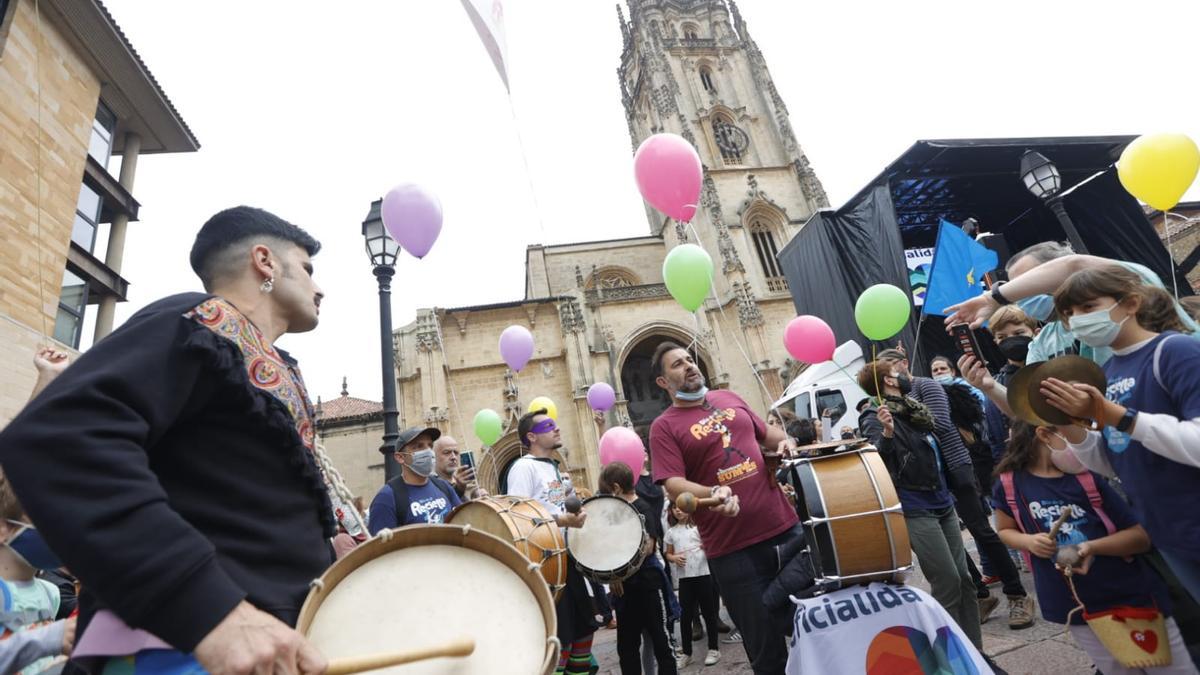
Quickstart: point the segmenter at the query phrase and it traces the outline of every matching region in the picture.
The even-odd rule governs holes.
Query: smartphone
[[[474,456],[472,451],[465,451],[460,453],[460,460],[463,467],[471,468],[473,469],[475,465]]]
[[[973,356],[981,363],[986,364],[986,361],[978,342],[973,332],[967,323],[959,323],[951,326],[951,331],[958,343],[960,349],[964,354]]]

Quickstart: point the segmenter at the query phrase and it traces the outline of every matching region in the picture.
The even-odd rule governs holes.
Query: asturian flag
[[[461,1],[507,90],[509,87],[506,60],[507,54],[506,40],[503,17],[503,9],[501,0],[461,0]]]

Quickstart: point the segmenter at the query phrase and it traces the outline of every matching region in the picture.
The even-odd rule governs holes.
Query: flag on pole
[[[937,240],[930,269],[923,313],[929,315],[945,316],[944,309],[981,294],[985,289],[983,281],[985,275],[998,267],[998,257],[996,253],[974,240],[959,227],[943,219],[940,223]]]
[[[504,26],[502,0],[461,0],[461,1],[508,92],[509,88],[506,60],[507,56],[506,38]]]

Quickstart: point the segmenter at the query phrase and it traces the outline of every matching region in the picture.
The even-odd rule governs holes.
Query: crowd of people
[[[660,343],[651,360],[652,377],[671,402],[649,428],[646,465],[606,464],[592,489],[632,506],[643,525],[642,563],[620,580],[600,583],[570,561],[556,607],[561,673],[595,673],[595,632],[615,627],[621,673],[673,673],[693,663],[694,643],[704,639],[704,667],[721,662],[719,638],[741,643],[754,673],[784,672],[794,609],[789,599],[819,592],[812,548],[797,512],[797,489],[776,472],[781,458],[866,448],[878,451],[896,489],[911,548],[936,600],[976,649],[982,651],[982,625],[1000,604],[989,587],[1000,584],[1013,631],[1044,621],[1065,625],[1102,673],[1132,672],[1096,622],[1119,615],[1160,622],[1171,664],[1144,672],[1191,673],[1200,641],[1200,519],[1194,507],[1200,476],[1200,347],[1195,320],[1146,267],[1084,256],[1051,242],[1017,253],[1007,264],[1009,281],[951,309],[947,324],[984,325],[1004,361],[994,372],[976,355],[939,355],[928,363],[931,378],[915,375],[903,348],[882,350],[857,373],[859,427],[832,428],[844,410],[823,410],[815,420],[780,407],[761,415],[733,390],[709,390],[692,351],[674,342]],[[372,497],[365,528],[313,432],[314,418],[297,362],[273,344],[281,335],[314,329],[322,297],[311,262],[321,245],[301,229],[265,211],[241,207],[216,214],[199,232],[190,259],[207,292],[172,296],[150,305],[70,365],[65,352],[42,348],[34,359],[39,378],[29,403],[0,434],[0,591],[0,670],[7,672],[107,672],[135,661],[151,672],[320,673],[326,659],[293,628],[311,580],[372,535],[408,525],[445,523],[458,504],[487,497],[459,443],[432,426],[405,429],[390,449],[401,471]],[[571,503],[587,493],[554,458],[567,456],[556,420],[541,408],[520,417],[516,432],[526,450],[507,473],[506,494],[540,503],[568,539],[586,525],[589,511]],[[1081,355],[1103,368],[1107,388],[1049,377],[1040,382],[1039,396],[1074,422],[1055,425],[1013,414],[1006,387],[1021,368],[1065,354]],[[978,565],[964,543],[964,527],[977,545]],[[1020,579],[1023,564],[1034,574],[1032,594]],[[87,639],[94,625],[105,625],[105,639]]]

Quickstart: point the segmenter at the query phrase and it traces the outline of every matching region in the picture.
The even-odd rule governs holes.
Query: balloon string
[[[1164,209],[1163,211],[1164,225],[1164,232],[1166,235],[1166,246],[1171,264],[1171,275],[1175,300],[1177,303],[1179,299],[1178,286],[1178,272],[1173,254],[1171,235],[1171,226],[1168,216],[1174,216],[1186,222],[1188,219],[1180,215],[1172,213]]]
[[[750,368],[751,372],[767,397],[768,401],[773,401],[774,396],[767,387],[763,379],[755,367],[746,350],[736,336],[736,334],[731,333],[730,335]],[[716,290],[715,283],[710,283],[710,295],[715,301],[723,320],[728,321],[723,305],[717,295]],[[690,229],[698,242],[702,243],[701,238],[691,221],[686,221],[685,226]],[[697,325],[699,320],[697,315]]]
[[[436,309],[434,311],[434,323],[442,356],[443,366],[446,379],[450,392],[452,401],[455,411],[455,416],[458,422],[458,432],[464,436],[464,441],[467,434],[467,430],[462,419],[462,412],[458,402],[452,376],[451,370],[448,362],[445,356],[445,347],[444,340],[440,326],[441,321]]]
[[[521,129],[515,110],[515,105],[513,101],[511,90],[507,90],[507,100],[508,100],[519,151],[523,164],[531,197],[534,207],[540,233],[544,243],[549,243],[545,241],[546,236],[542,213],[534,184]]]
[[[876,386],[876,396],[877,406],[882,407],[883,403],[882,391],[881,391],[878,372],[878,364],[876,352],[877,348],[876,344],[872,340],[872,371],[874,378],[874,382]]]

